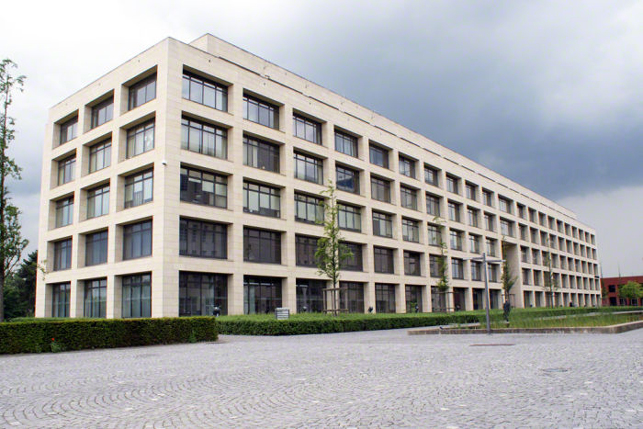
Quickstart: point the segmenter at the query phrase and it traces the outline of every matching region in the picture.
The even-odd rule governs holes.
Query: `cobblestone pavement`
[[[107,427],[444,427],[555,427],[582,428],[643,427],[643,330],[616,335],[576,335],[408,336],[405,330],[290,337],[221,337],[220,342],[34,355],[0,356],[0,427]]]

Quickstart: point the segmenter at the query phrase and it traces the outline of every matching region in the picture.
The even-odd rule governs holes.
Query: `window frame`
[[[277,105],[247,94],[244,94],[242,103],[243,119],[274,129],[279,129],[279,113],[280,107]],[[256,110],[256,119],[250,110]]]
[[[155,72],[153,75],[146,77],[128,87],[128,111],[132,110],[145,104],[155,99],[156,97],[156,89],[157,77]],[[139,91],[143,91],[143,98],[139,100]]]
[[[152,220],[145,220],[145,221],[129,224],[123,226],[123,249],[122,260],[132,260],[152,256],[153,252],[153,225]]]

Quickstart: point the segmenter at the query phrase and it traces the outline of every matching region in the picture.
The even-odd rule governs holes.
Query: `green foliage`
[[[52,352],[102,348],[127,347],[160,344],[183,343],[194,341],[213,341],[217,339],[217,326],[215,317],[182,317],[178,318],[107,319],[21,319],[25,321],[0,323],[0,354],[31,353],[51,350]]]
[[[434,221],[438,227],[440,235],[440,240],[439,245],[441,254],[438,258],[438,268],[439,280],[436,284],[436,286],[440,292],[445,292],[449,289],[450,285],[449,278],[449,270],[447,258],[447,246],[443,239],[443,233],[444,227],[440,218],[436,216],[434,219]]]
[[[504,292],[505,296],[505,300],[509,300],[510,292],[516,282],[517,278],[511,276],[511,268],[508,261],[506,245],[508,244],[504,243],[502,245],[502,251],[503,263],[501,279],[502,288]]]
[[[37,250],[28,255],[22,262],[16,271],[11,273],[5,280],[4,289],[4,305],[5,317],[8,321],[20,317],[26,317],[33,316],[35,307],[35,295],[37,268]]]
[[[625,285],[621,285],[618,290],[619,298],[626,299],[638,299],[643,297],[643,289],[641,285],[637,282],[633,281],[628,281]]]

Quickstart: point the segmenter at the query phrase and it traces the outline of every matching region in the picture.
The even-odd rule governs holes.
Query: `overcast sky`
[[[27,78],[24,93],[16,96],[11,115],[17,119],[17,139],[11,152],[23,168],[23,181],[9,185],[15,202],[23,211],[23,232],[36,249],[41,153],[48,108],[169,35],[187,43],[209,32],[359,103],[470,158],[575,211],[581,221],[595,227],[604,276],[643,274],[643,13],[643,1],[335,1],[162,1],[24,1],[5,3],[0,18],[0,57],[13,59]]]

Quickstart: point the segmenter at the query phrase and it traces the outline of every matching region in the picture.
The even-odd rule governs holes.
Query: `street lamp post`
[[[484,282],[485,286],[486,306],[486,318],[487,332],[490,336],[491,333],[490,322],[490,294],[488,284],[488,263],[492,263],[499,262],[501,263],[505,261],[502,259],[488,259],[485,251],[481,257],[471,258],[466,258],[467,260],[476,261],[481,261],[483,265]]]

